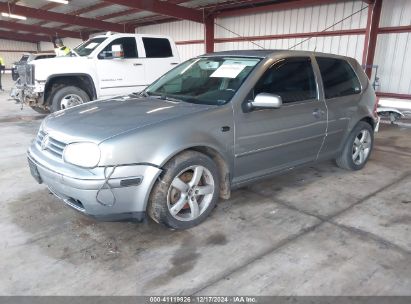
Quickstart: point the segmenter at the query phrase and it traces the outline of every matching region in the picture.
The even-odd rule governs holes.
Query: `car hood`
[[[56,139],[68,143],[78,141],[90,141],[99,143],[107,139],[123,133],[163,122],[169,120],[175,120],[184,116],[207,110],[216,106],[194,104],[183,102],[175,102],[154,98],[148,98],[134,97],[130,95],[104,100],[94,101],[89,103],[53,113],[48,116],[45,121],[42,128],[46,132]]]

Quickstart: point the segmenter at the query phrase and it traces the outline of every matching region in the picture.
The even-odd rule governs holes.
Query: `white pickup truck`
[[[42,113],[53,112],[92,100],[127,94],[143,90],[148,85],[169,70],[180,63],[178,52],[175,44],[169,37],[152,35],[128,34],[108,34],[94,37],[76,47],[67,56],[37,60],[25,65],[19,66],[18,72],[20,77],[12,93],[12,97]]]

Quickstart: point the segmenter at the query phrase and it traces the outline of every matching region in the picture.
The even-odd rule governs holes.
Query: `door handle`
[[[132,65],[137,66],[142,66],[144,64],[140,63],[135,63]]]
[[[325,114],[325,111],[322,110],[317,108],[318,109],[314,109],[314,112],[313,110],[312,114],[315,118],[319,118]]]
[[[169,64],[173,65],[177,65],[179,63],[173,62]]]

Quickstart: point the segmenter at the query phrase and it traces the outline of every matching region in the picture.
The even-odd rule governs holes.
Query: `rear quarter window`
[[[339,59],[317,57],[316,59],[319,66],[323,82],[324,88],[325,98],[327,99],[358,94],[361,92],[361,85],[359,80],[357,76],[351,66],[347,61]]]
[[[157,38],[143,37],[142,39],[146,53],[146,57],[149,58],[160,58],[171,57],[173,56],[171,46],[169,40],[164,38]]]

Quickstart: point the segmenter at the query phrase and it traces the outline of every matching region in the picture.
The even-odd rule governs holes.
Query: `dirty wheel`
[[[350,134],[348,138],[342,151],[336,160],[338,166],[345,169],[350,170],[359,170],[363,168],[367,162],[370,156],[373,145],[374,137],[373,130],[370,124],[360,121]]]
[[[69,108],[90,101],[90,98],[87,93],[83,90],[77,87],[73,86],[64,86],[60,87],[53,92],[51,102],[51,112],[53,112]]]
[[[218,172],[216,166],[212,160],[204,154],[192,151],[188,151],[181,154],[171,160],[166,164],[164,172],[153,188],[150,198],[148,209],[148,213],[155,221],[175,229],[184,229],[192,227],[200,223],[207,217],[214,207],[217,201],[219,192],[219,187]]]

